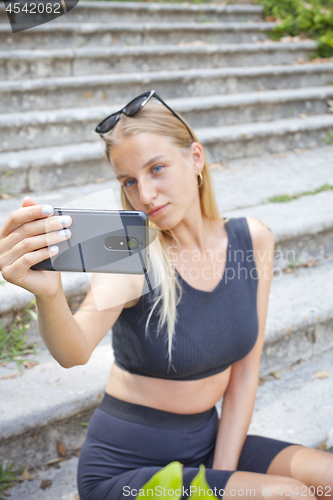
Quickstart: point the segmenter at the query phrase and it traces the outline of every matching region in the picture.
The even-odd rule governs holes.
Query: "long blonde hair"
[[[168,257],[169,244],[167,237],[179,242],[171,230],[161,230],[149,219],[149,226],[157,232],[162,252],[154,252],[151,246],[151,265],[157,282],[161,285],[154,290],[154,304],[146,321],[146,335],[151,316],[161,301],[159,312],[158,333],[165,324],[167,329],[168,343],[169,369],[171,361],[172,341],[177,319],[177,307],[182,295],[182,288],[177,276],[174,263]],[[106,146],[105,154],[112,167],[111,152],[112,148],[123,138],[143,132],[149,132],[171,138],[174,144],[181,148],[189,148],[193,142],[186,127],[164,106],[150,101],[145,107],[132,117],[121,116],[120,120],[110,132],[103,137]],[[202,216],[210,220],[224,222],[219,213],[216,201],[209,167],[205,158],[204,163],[202,185],[199,189],[200,201]],[[124,210],[135,210],[127,198],[124,188],[121,185],[121,200]],[[189,127],[195,142],[199,142],[194,132],[181,115],[179,115]],[[165,275],[165,279],[160,278]]]

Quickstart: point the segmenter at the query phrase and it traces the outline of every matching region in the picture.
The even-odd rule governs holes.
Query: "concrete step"
[[[84,24],[66,23],[62,25],[49,23],[21,32],[19,36],[13,34],[10,26],[0,24],[0,46],[1,50],[54,48],[55,37],[58,45],[66,48],[95,47],[152,45],[196,43],[200,44],[207,43],[215,44],[222,43],[246,43],[269,39],[266,31],[271,31],[277,23],[261,23],[257,22],[245,23],[201,23],[195,24],[176,22],[178,23],[160,23],[116,24],[96,24],[88,23]]]
[[[26,466],[35,467],[58,456],[56,445],[58,439],[65,443],[67,450],[76,450],[81,447],[87,429],[80,424],[89,420],[93,410],[100,402],[104,391],[113,359],[110,333],[94,351],[88,363],[83,366],[77,366],[68,370],[64,369],[51,357],[46,348],[40,347],[39,355],[30,358],[39,361],[37,365],[19,375],[16,368],[8,365],[1,369],[0,385],[2,394],[6,399],[6,405],[2,405],[1,411],[0,445],[0,454],[6,461],[13,461]],[[10,390],[21,387],[20,393],[10,396]],[[26,392],[26,398],[22,399],[24,387]],[[19,458],[20,440],[22,455]]]
[[[2,275],[0,271],[0,311],[1,325],[10,326],[15,319],[17,312],[22,310],[32,302],[35,298],[33,294],[22,288],[7,282],[3,283]],[[82,301],[88,291],[89,281],[89,275],[84,273],[68,273],[62,273],[62,282],[64,291],[67,301],[71,308],[73,304],[77,307],[77,303]],[[25,330],[25,335],[29,343],[36,343],[41,346],[43,346],[38,330],[37,321],[31,320],[29,328]]]
[[[63,187],[84,184],[101,178],[108,179],[113,178],[113,173],[104,155],[104,144],[101,139],[94,142],[82,142],[79,147],[74,144],[0,153],[0,174],[5,190],[12,194],[49,189],[49,186]],[[333,130],[333,115],[328,114],[298,118],[282,119],[269,122],[263,122],[217,127],[208,127],[196,130],[197,137],[205,148],[208,161],[218,163],[226,159],[254,157],[267,153],[280,153],[297,148],[310,149],[330,143]]]
[[[132,23],[143,22],[203,22],[238,22],[257,21],[262,19],[263,13],[263,7],[258,5],[202,5],[166,3],[126,2],[88,1],[81,0],[70,12],[53,20],[51,24],[58,23],[76,23],[80,24],[85,23],[121,23],[128,22]],[[4,5],[1,2],[0,11],[0,22],[7,24],[8,20]],[[15,24],[20,24],[26,22],[23,14],[14,14]],[[37,17],[33,18],[38,20],[38,14],[33,14]],[[66,3],[68,9],[69,0]]]
[[[331,416],[333,409],[333,386],[332,382],[333,350],[328,348],[324,353],[314,356],[311,360],[303,361],[291,368],[280,373],[281,378],[266,381],[263,386],[259,386],[253,415],[249,429],[249,433],[283,440],[322,450],[333,452],[333,428]],[[327,378],[318,378],[319,372],[327,371],[329,374]]]
[[[326,184],[333,185],[333,146],[307,151],[274,155],[264,155],[260,158],[237,160],[232,160],[211,170],[219,211],[223,215],[254,217],[267,223],[274,232],[276,249],[274,266],[276,273],[287,268],[290,264],[301,265],[322,261],[333,257],[333,192],[330,190],[311,195],[303,196],[289,202],[279,203],[267,202],[269,197],[287,194],[292,195],[315,190]],[[89,207],[93,208],[110,209],[115,208],[110,201],[116,199],[116,207],[121,208],[119,183],[115,179],[107,182],[44,191],[31,194],[38,204],[50,203],[56,207],[72,206],[74,201],[78,207],[87,207],[87,196],[89,196]],[[12,322],[15,309],[23,309],[35,297],[27,291],[9,284],[0,286],[0,316],[8,325]],[[66,296],[69,302],[81,301],[87,290],[86,275],[79,273],[63,273],[63,283]],[[23,195],[6,200],[0,200],[0,226],[2,226],[10,213],[21,207]],[[32,322],[28,334],[30,341],[35,341],[38,336],[35,322]]]
[[[205,96],[169,100],[170,107],[181,113],[193,128],[211,127],[269,121],[276,119],[323,114],[329,109],[327,101],[333,99],[333,86],[258,92],[227,95]],[[25,149],[60,145],[99,140],[99,136],[94,131],[97,124],[106,116],[117,111],[125,104],[125,103],[110,106],[82,108],[72,108],[44,111],[36,111],[21,113],[0,114],[0,143],[0,151],[16,151]],[[80,135],[76,133],[80,128]]]
[[[56,109],[63,107],[101,106],[109,104],[128,102],[133,96],[138,95],[150,88],[154,88],[164,99],[179,97],[179,98],[223,94],[252,92],[277,89],[322,86],[333,84],[333,63],[311,64],[237,67],[193,70],[183,70],[152,72],[140,72],[129,74],[73,76],[69,77],[11,81],[0,82],[0,113]]]
[[[197,130],[197,134],[200,141],[205,147],[207,152],[207,156],[210,162],[219,162],[224,159],[252,157],[261,155],[265,153],[279,153],[298,148],[310,149],[330,143],[333,130],[333,115],[328,114],[324,115],[309,116],[305,118],[295,118],[276,120],[269,122],[261,122],[239,125],[220,127],[208,127]]]
[[[45,500],[47,494],[47,500],[79,500],[76,478],[77,474],[78,458],[74,456],[54,466],[44,466],[30,473],[30,479],[18,484],[9,490],[11,500],[19,500],[23,498],[27,500]],[[50,485],[45,492],[41,487],[42,481]]]
[[[272,64],[289,64],[295,62],[297,58],[307,59],[316,53],[317,43],[313,41],[291,42],[277,42],[267,41],[263,43],[246,43],[197,46],[195,43],[183,46],[154,46],[90,48],[72,49],[0,51],[1,80],[10,80],[73,76],[126,72],[188,69],[193,68],[212,68],[232,66],[246,66]]]
[[[332,413],[332,391],[331,372],[328,378],[321,379],[316,377],[316,373],[325,370],[330,371],[333,361],[332,350],[315,357],[310,361],[301,363],[281,373],[281,379],[268,380],[262,385],[258,386],[257,396],[253,415],[248,433],[302,444],[306,446],[332,452],[333,439],[332,424],[330,417]],[[44,500],[45,492],[40,488],[41,480],[51,480],[52,484],[48,490],[48,500],[73,500],[78,493],[76,488],[77,457],[73,457],[60,463],[59,468],[45,467],[36,471],[38,476],[33,480],[27,480],[11,489],[11,499],[32,498],[36,500]],[[309,394],[311,394],[311,404],[309,404]],[[220,416],[220,403],[217,407]]]
[[[20,377],[9,364],[1,369],[0,387],[2,396],[7,403],[1,407],[0,452],[10,464],[13,460],[19,465],[37,466],[55,457],[57,440],[62,441],[70,451],[80,447],[84,438],[84,431],[79,423],[89,420],[91,413],[101,399],[112,362],[112,355],[110,338],[108,334],[96,349],[88,363],[67,370],[61,367],[44,349],[40,348],[40,364],[25,370]],[[322,264],[310,269],[297,269],[294,274],[286,274],[273,278],[270,295],[265,342],[260,367],[260,377],[266,376],[272,371],[278,371],[295,364],[301,360],[306,361],[333,348],[333,305],[331,301],[323,302],[323,287],[327,296],[333,296],[333,267],[332,262]],[[333,385],[329,381],[324,386],[326,391],[325,396],[332,395]],[[308,401],[310,392],[305,391],[306,379],[302,378],[302,385]],[[315,433],[308,432],[307,439],[314,439]],[[329,369],[327,365],[322,362],[320,370]],[[326,403],[331,406],[333,400],[330,396]],[[298,379],[294,371],[293,384]],[[316,418],[322,423],[315,411]],[[271,395],[269,403],[274,401]],[[323,380],[316,380],[317,385]],[[292,435],[296,440],[299,435]],[[328,430],[324,424],[326,435]],[[312,445],[319,444],[313,441]]]
[[[300,114],[308,116],[327,113],[329,109],[328,102],[333,96],[333,85],[332,86],[318,87],[262,91],[243,93],[237,93],[230,95],[203,96],[192,98],[175,99],[173,102],[176,110],[183,115],[194,129],[205,127],[231,125],[268,121],[286,118],[298,118]]]

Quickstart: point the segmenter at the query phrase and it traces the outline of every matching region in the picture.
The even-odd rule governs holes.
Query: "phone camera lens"
[[[113,238],[109,236],[109,237],[106,238],[104,243],[106,247],[106,248],[111,249],[115,248],[114,247],[114,242]]]
[[[128,248],[131,250],[135,249],[138,245],[138,241],[134,238],[129,238],[128,243]]]

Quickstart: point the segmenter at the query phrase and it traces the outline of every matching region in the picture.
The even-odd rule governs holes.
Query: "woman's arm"
[[[252,379],[245,374],[244,377],[237,378],[237,376],[231,374],[230,382],[223,398],[222,411],[216,442],[213,464],[212,469],[231,470],[236,470],[240,455],[247,433],[251,420],[256,397],[258,382],[258,378],[252,376]]]
[[[247,218],[250,231],[258,274],[257,307],[259,330],[258,337],[255,345],[249,354],[239,361],[232,365],[228,386],[223,398],[222,412],[216,442],[214,459],[212,469],[236,470],[242,448],[244,444],[253,413],[259,379],[259,371],[260,359],[264,342],[266,321],[270,287],[273,270],[274,250],[274,237],[272,232],[266,224],[256,219]]]
[[[126,303],[140,296],[144,277],[139,275],[93,274],[87,295],[76,313],[73,315],[69,308],[64,292],[62,288],[55,296],[51,298],[36,295],[36,301],[38,316],[38,325],[39,331],[48,349],[52,355],[62,366],[66,368],[87,363],[94,349],[115,323]]]

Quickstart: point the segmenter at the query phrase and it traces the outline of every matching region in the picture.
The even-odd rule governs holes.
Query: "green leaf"
[[[333,54],[333,46],[332,42],[333,36],[333,4],[332,0],[279,0],[279,3],[275,0],[259,0],[255,3],[263,4],[265,16],[274,16],[280,21],[270,33],[269,36],[272,40],[277,40],[285,35],[295,36],[297,35],[310,37],[317,40],[318,45],[316,53],[313,57],[331,57]]]
[[[215,500],[218,500],[216,496],[212,494],[213,490],[209,485],[206,480],[205,471],[205,466],[201,463],[198,474],[194,477],[190,485],[190,500],[202,500],[202,498],[207,498]]]
[[[22,362],[29,361],[24,359],[15,359],[19,356],[25,356],[32,353],[36,354],[37,353],[35,344],[31,344],[27,343],[27,338],[24,334],[32,318],[37,319],[36,312],[29,309],[35,305],[35,300],[33,299],[16,317],[13,323],[8,328],[1,324],[0,329],[0,358],[6,362],[17,361],[19,370],[22,373]]]
[[[38,317],[36,312],[31,310],[26,311],[30,314],[33,319],[37,320],[37,316]]]
[[[1,463],[0,466],[0,498],[2,498],[2,494],[6,489],[12,487],[13,483],[19,481],[18,477],[16,476],[19,474],[23,471],[24,467],[21,467],[17,470],[13,470],[13,466],[16,464],[14,462],[11,464],[6,468],[5,469]]]
[[[183,465],[176,461],[169,464],[153,475],[151,479],[139,490],[136,499],[144,498],[148,498],[151,500],[160,500],[160,498],[164,496],[169,500],[179,500],[182,496],[183,483],[182,478],[182,466]]]

